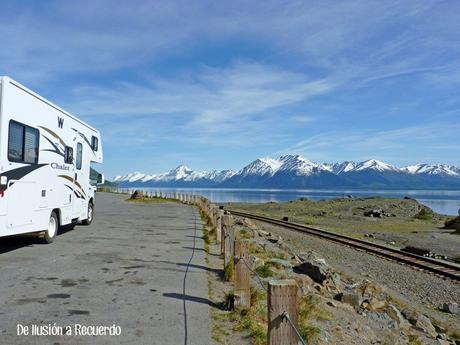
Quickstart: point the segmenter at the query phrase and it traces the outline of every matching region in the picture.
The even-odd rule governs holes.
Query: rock
[[[444,333],[439,334],[437,335],[437,339],[444,340],[448,340],[447,337],[448,336]]]
[[[438,340],[437,338],[439,344],[442,345],[450,345],[453,343],[448,340],[438,338]]]
[[[424,315],[417,313],[417,312],[406,309],[405,309],[401,312],[404,316],[414,327],[415,328],[428,334],[434,338],[436,338],[437,334],[437,333],[429,318]]]
[[[245,218],[243,218],[243,221],[245,225],[246,226],[253,230],[257,229],[257,226],[253,223],[251,219]]]
[[[336,296],[336,300],[337,299],[343,303],[346,303],[352,306],[356,309],[360,307],[362,302],[362,298],[360,293],[359,292],[355,290],[345,289],[344,291]]]
[[[263,266],[265,264],[264,260],[261,259],[255,256],[251,255],[250,258],[251,269],[254,270],[259,267]]]
[[[449,303],[444,303],[442,307],[442,311],[447,312],[445,313],[460,315],[460,310],[458,304],[454,302],[447,302]]]
[[[274,259],[270,259],[269,262],[274,264],[286,268],[284,269],[292,270],[293,267],[290,261],[277,258],[272,258]]]
[[[361,292],[363,297],[367,299],[370,299],[378,296],[383,293],[384,289],[379,285],[375,283],[368,280],[364,280],[358,287]]]
[[[378,298],[371,298],[369,301],[366,309],[372,311],[376,311],[384,309],[387,305],[387,304],[385,301],[377,299]]]
[[[140,190],[135,190],[133,194],[131,195],[130,199],[142,199],[144,197],[144,193]]]
[[[438,334],[441,333],[446,333],[446,329],[444,327],[434,324],[432,325],[436,328],[435,329]]]
[[[304,261],[298,265],[293,268],[296,273],[302,273],[307,275],[316,282],[320,284],[323,284],[325,280],[331,277],[331,270],[329,266],[323,261],[319,260],[312,261]]]
[[[334,302],[330,301],[329,300],[326,304],[329,306],[336,308],[337,306]]]
[[[279,236],[269,235],[271,236],[266,236],[266,240],[267,240],[272,243],[280,243],[282,242],[282,238]]]
[[[389,328],[392,329],[398,328],[396,322],[392,319],[385,313],[376,312],[370,311],[372,312],[367,313],[367,317],[373,321],[379,324],[380,328],[385,329]]]
[[[382,210],[378,209],[373,209],[364,212],[364,216],[369,217],[381,218],[383,216],[384,212]]]
[[[271,234],[269,232],[262,230],[258,230],[259,235],[262,237],[270,236]]]
[[[245,225],[242,219],[238,218],[235,220],[235,225],[245,226],[243,225]]]
[[[385,311],[388,316],[395,321],[397,326],[400,328],[407,328],[410,326],[407,320],[405,320],[401,312],[393,305],[389,305]]]

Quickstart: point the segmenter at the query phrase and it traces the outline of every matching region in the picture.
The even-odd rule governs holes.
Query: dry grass
[[[237,331],[248,331],[254,345],[265,345],[267,342],[267,317],[266,294],[261,292],[256,289],[251,289],[251,305],[249,309],[241,311],[235,311],[230,315],[230,319],[235,323],[234,330]]]
[[[316,344],[320,343],[321,339],[322,332],[320,328],[315,324],[315,321],[321,321],[330,320],[331,316],[329,312],[325,309],[323,303],[320,298],[316,295],[311,294],[306,296],[301,297],[298,306],[298,313],[299,331],[302,337],[306,340],[308,344]]]

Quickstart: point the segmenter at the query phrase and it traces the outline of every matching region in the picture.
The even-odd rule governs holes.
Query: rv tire
[[[47,230],[46,230],[42,239],[44,243],[48,244],[53,242],[58,232],[59,224],[58,216],[57,215],[55,211],[53,211],[50,216],[49,225]]]
[[[91,200],[88,204],[88,206],[87,219],[83,220],[82,223],[84,225],[90,225],[92,222],[94,215],[94,206]]]

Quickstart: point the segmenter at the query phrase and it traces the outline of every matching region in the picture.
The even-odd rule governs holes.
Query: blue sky
[[[163,172],[183,163],[195,169],[238,169],[256,157],[298,153],[312,160],[326,162],[375,158],[400,166],[421,162],[460,164],[460,1],[266,1],[262,2],[170,1],[1,1],[0,28],[2,47],[0,51],[0,75],[10,76],[101,130],[106,161],[98,168],[110,177],[133,171],[152,173]]]

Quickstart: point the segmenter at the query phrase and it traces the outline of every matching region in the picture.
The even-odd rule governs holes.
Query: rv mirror
[[[104,184],[105,180],[104,175],[102,174],[98,174],[97,180],[97,184],[100,185]]]

